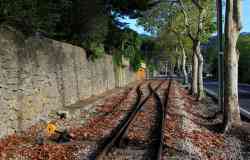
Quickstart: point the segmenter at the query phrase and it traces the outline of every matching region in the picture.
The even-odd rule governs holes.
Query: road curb
[[[214,101],[218,103],[218,97],[216,93],[210,90],[205,88],[204,91],[205,89],[206,94],[214,100]],[[248,118],[249,120],[250,118],[250,112],[249,112],[246,110],[240,107],[240,111],[241,115]]]
[[[218,102],[218,97],[216,93],[210,90],[205,88],[204,91],[206,92],[206,96],[207,95],[213,99],[217,104]]]
[[[240,110],[241,114],[249,119],[250,119],[250,112],[249,112],[246,110],[242,108],[240,108]]]

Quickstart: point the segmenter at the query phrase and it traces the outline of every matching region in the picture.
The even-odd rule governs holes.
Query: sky
[[[150,33],[146,32],[142,26],[137,25],[137,20],[135,19],[131,19],[127,17],[122,18],[124,19],[118,19],[122,22],[128,23],[128,27],[131,28],[131,29],[136,31],[137,33],[142,34],[150,35]]]
[[[243,0],[242,2],[242,6],[243,14],[242,21],[243,27],[242,32],[250,32],[250,0]]]
[[[242,32],[250,32],[250,0],[242,0],[242,12],[243,10],[242,21],[243,27],[241,31]],[[136,31],[140,34],[143,34],[150,35],[150,33],[146,32],[142,26],[138,26],[137,24],[137,20],[135,19],[130,19],[127,17],[126,17],[120,21],[128,23],[129,28],[130,28]]]

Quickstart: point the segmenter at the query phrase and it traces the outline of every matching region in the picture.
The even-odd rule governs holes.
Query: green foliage
[[[147,31],[157,35],[161,30],[169,22],[171,18],[175,13],[175,11],[177,11],[173,5],[164,1],[162,1],[150,9],[143,13],[143,16],[139,17],[139,24],[143,26]]]
[[[157,61],[162,54],[162,52],[163,52],[161,47],[160,44],[159,44],[157,39],[147,38],[146,37],[143,41],[141,48],[142,54],[143,52],[143,57],[146,64],[150,71],[151,70],[157,69],[158,65]]]
[[[89,50],[91,55],[91,59],[99,58],[103,54],[104,48],[104,42],[106,38],[108,31],[108,24],[111,19],[105,10],[105,2],[102,0],[59,0],[55,1],[47,0],[0,0],[0,23],[7,23],[16,26],[18,29],[23,31],[24,33],[31,34],[38,32],[44,36],[59,40],[62,40],[77,45],[85,47]]]
[[[21,29],[27,33],[39,31],[47,35],[55,35],[57,25],[62,21],[63,17],[64,10],[66,10],[70,8],[72,4],[70,0],[48,1],[50,0],[0,0],[0,23],[2,22],[6,22],[10,24],[18,26],[20,30]]]
[[[131,67],[132,67],[133,71],[136,71],[140,69],[142,61],[142,55],[141,57],[140,53],[137,53],[135,54],[131,57],[129,58]]]
[[[140,48],[142,43],[142,39],[141,38],[136,32],[131,30],[127,28],[121,29],[117,27],[112,25],[110,31],[109,35],[106,41],[105,40],[106,51],[114,56],[113,60],[115,64],[121,66],[122,64],[122,58],[126,58],[128,59],[133,70],[135,71],[139,69],[143,58],[141,54]]]
[[[250,51],[250,36],[248,35],[242,35],[244,36],[240,36],[238,42],[238,48],[240,52],[239,65],[239,81],[243,83],[250,83]]]
[[[157,65],[153,63],[149,63],[148,65],[147,63],[147,68],[149,72],[149,73],[153,73],[153,71],[158,69],[158,66]]]
[[[108,33],[108,30],[110,18],[105,12],[105,5],[103,1],[104,0],[75,0],[72,6],[72,11],[69,13],[72,18],[69,20],[68,27],[68,28],[72,30],[70,31],[71,35],[68,35],[73,39],[77,39],[80,43],[85,42],[89,43],[89,41],[94,41],[99,43],[103,43]]]
[[[208,71],[213,74],[213,78],[217,79],[218,77],[218,46],[217,48],[218,42],[217,37],[212,37],[206,45],[207,45],[206,50],[204,50],[204,56],[205,64],[209,65]]]
[[[239,60],[239,82],[244,83],[250,83],[250,60],[250,36],[248,35],[241,35],[239,38],[237,45],[237,49],[238,48],[240,53]],[[211,40],[210,41],[205,53],[205,62],[211,66],[210,70],[216,79],[217,75],[218,67],[218,57],[217,40],[218,39],[214,38]]]
[[[127,28],[121,29],[117,27],[117,16],[122,16],[126,15],[132,17],[136,17],[140,15],[139,12],[144,11],[154,5],[154,0],[71,0],[0,0],[0,23],[7,23],[15,26],[20,30],[27,34],[34,34],[38,32],[41,35],[51,38],[72,43],[72,44],[82,46],[86,49],[89,57],[92,60],[100,58],[106,51],[116,56],[114,58],[118,65],[122,65],[121,62],[122,57],[128,58],[133,69],[136,70],[140,67],[140,63],[143,61],[143,56],[140,51],[141,41],[141,37],[133,31]]]
[[[113,11],[120,16],[126,15],[132,17],[132,18],[136,18],[140,16],[141,16],[141,12],[148,10],[150,8],[158,3],[153,0],[109,0],[107,1],[110,6],[112,10]]]
[[[121,52],[117,50],[116,49],[116,53],[115,50],[112,56],[113,58],[113,63],[117,66],[122,66],[122,56],[123,56]]]
[[[161,56],[162,57],[166,57],[168,58],[170,63],[175,64],[177,60],[180,55],[182,48],[185,48],[186,53],[190,53],[190,51],[192,48],[192,42],[188,37],[185,32],[185,27],[183,22],[184,20],[182,14],[173,12],[160,19],[156,21],[157,18],[152,18],[152,25],[157,24],[156,26],[158,34],[158,36],[156,40],[155,41],[156,44],[158,49],[153,49],[158,53],[157,57]],[[157,9],[161,9],[161,12],[160,10],[156,10],[154,16],[158,17],[159,15],[155,14],[157,13],[161,15],[163,11],[171,10],[173,9],[172,7],[165,4],[166,5],[158,6]],[[144,18],[148,19],[150,18],[146,17]],[[174,14],[174,19],[173,17]]]
[[[91,41],[87,43],[86,43],[84,47],[85,48],[87,48],[87,50],[89,57],[87,57],[93,61],[99,58],[103,57],[104,53],[105,55],[104,45],[102,43],[94,42],[96,41]]]
[[[165,51],[160,53],[169,59],[170,63],[175,64],[177,59],[184,48],[187,55],[187,60],[191,63],[191,57],[193,50],[193,46],[195,41],[199,41],[203,43],[206,43],[211,35],[216,29],[216,18],[215,20],[216,13],[215,0],[197,0],[198,6],[194,1],[188,0],[181,0],[177,1],[162,1],[152,8],[144,12],[143,16],[139,18],[140,24],[144,26],[148,31],[150,31],[156,35],[158,39],[157,43],[159,43],[161,49]]]

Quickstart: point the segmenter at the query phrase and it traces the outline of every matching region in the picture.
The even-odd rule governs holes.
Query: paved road
[[[250,111],[250,85],[244,84],[239,84],[239,99],[240,107],[248,111],[249,113]],[[206,88],[213,91],[213,92],[217,93],[217,90],[218,86],[217,81],[206,81],[204,82],[205,88]]]

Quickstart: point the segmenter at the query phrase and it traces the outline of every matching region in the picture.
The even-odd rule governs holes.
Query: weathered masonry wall
[[[28,127],[35,123],[42,117],[46,117],[51,112],[58,109],[63,106],[67,106],[92,95],[101,93],[105,91],[116,87],[116,85],[123,86],[135,80],[135,76],[127,67],[122,69],[125,79],[116,78],[113,65],[111,56],[106,56],[93,62],[87,61],[85,51],[81,48],[64,43],[44,38],[32,37],[26,39],[21,33],[10,27],[2,27],[0,29],[0,129],[0,137]]]

